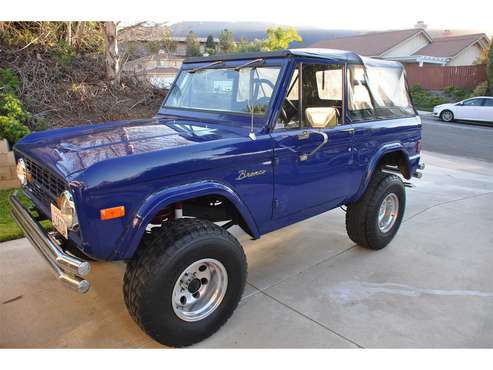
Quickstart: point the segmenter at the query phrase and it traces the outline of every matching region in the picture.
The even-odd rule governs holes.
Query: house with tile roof
[[[372,32],[360,35],[326,40],[315,43],[309,47],[350,50],[362,55],[399,61],[406,63],[416,63],[422,65],[426,63],[447,66],[465,66],[477,64],[483,50],[488,48],[490,40],[485,34],[477,34],[432,38],[428,32],[422,28],[409,29],[379,32]]]

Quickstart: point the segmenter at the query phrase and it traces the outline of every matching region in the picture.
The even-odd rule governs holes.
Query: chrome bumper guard
[[[86,275],[91,271],[90,263],[81,259],[69,255],[62,250],[53,236],[45,231],[42,227],[31,215],[27,208],[23,205],[18,197],[18,190],[10,196],[9,201],[12,208],[12,215],[15,220],[33,246],[44,258],[48,263],[59,280],[68,287],[80,293],[86,293],[89,289],[90,283],[82,277]]]
[[[413,177],[420,178],[422,178],[423,174],[420,172],[416,171],[413,175]],[[425,163],[421,162],[418,166],[418,170],[424,170],[425,168]]]

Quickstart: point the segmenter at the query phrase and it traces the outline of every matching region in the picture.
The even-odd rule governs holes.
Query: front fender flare
[[[195,183],[186,184],[164,189],[151,195],[146,199],[134,218],[128,230],[123,237],[119,246],[114,253],[114,257],[121,259],[128,259],[132,257],[138,246],[147,226],[157,213],[168,205],[194,198],[207,195],[221,195],[228,199],[236,208],[249,228],[254,238],[260,238],[260,233],[251,212],[236,192],[226,185],[216,181],[206,180]]]

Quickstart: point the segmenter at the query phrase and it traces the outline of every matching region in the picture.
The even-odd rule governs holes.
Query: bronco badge
[[[247,170],[239,170],[239,174],[236,180],[244,180],[242,179],[253,177],[262,175],[266,173],[266,170],[260,170],[248,172]]]

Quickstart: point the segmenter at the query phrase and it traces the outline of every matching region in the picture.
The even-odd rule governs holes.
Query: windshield
[[[280,67],[246,67],[238,70],[227,68],[201,69],[196,71],[190,70],[183,70],[178,77],[164,104],[164,108],[175,108],[240,113],[263,115],[267,112],[279,75]]]

